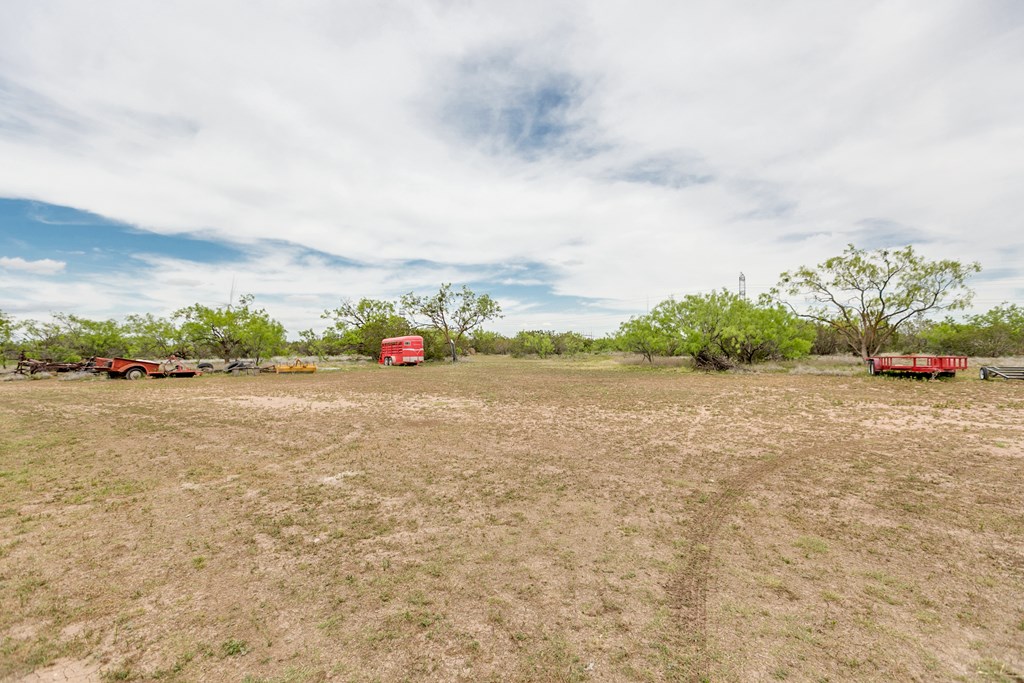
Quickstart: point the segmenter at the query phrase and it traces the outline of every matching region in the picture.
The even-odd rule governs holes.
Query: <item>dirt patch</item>
[[[20,683],[100,683],[102,679],[100,672],[100,665],[86,661],[61,660],[45,667],[24,675],[16,680]]]
[[[667,588],[680,624],[684,660],[687,662],[688,679],[692,681],[710,680],[710,663],[707,648],[707,607],[709,586],[713,585],[712,560],[722,525],[736,510],[737,503],[751,488],[759,485],[776,470],[785,466],[796,454],[766,460],[746,468],[741,473],[722,482],[696,519],[691,522],[691,529],[687,540],[688,556],[684,566],[673,579]]]
[[[1023,671],[1024,539],[1024,383],[899,381],[857,376],[764,373],[692,374],[673,367],[622,366],[610,360],[522,361],[476,356],[472,363],[381,370],[372,364],[312,375],[208,376],[186,381],[6,383],[0,390],[0,681],[69,673],[115,680],[376,680],[629,681],[709,680],[1013,680]]]

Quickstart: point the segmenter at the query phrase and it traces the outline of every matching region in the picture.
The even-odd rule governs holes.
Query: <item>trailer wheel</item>
[[[125,372],[125,379],[132,380],[137,380],[142,378],[146,375],[142,368],[134,367]]]
[[[875,375],[876,373],[875,368],[874,359],[868,359],[867,363],[868,367],[868,371],[869,375]]]
[[[387,366],[392,366],[393,364],[393,359],[390,357],[386,357],[384,361],[384,365]]]
[[[989,376],[988,372],[988,368],[983,366],[980,369],[979,375],[981,380],[987,380]]]

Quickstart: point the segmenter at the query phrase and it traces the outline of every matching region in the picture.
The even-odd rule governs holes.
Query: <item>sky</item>
[[[482,2],[468,0],[180,1],[0,0],[0,309],[19,318],[47,319],[54,311],[104,319],[144,312],[166,315],[195,302],[218,306],[247,293],[290,331],[325,328],[321,313],[345,299],[396,299],[406,292],[433,293],[445,281],[493,296],[505,314],[486,328],[509,334],[524,329],[570,330],[600,336],[669,297],[737,287],[741,271],[754,298],[777,283],[781,272],[839,255],[848,243],[867,249],[911,245],[926,258],[981,262],[983,272],[971,280],[977,310],[1024,301],[1024,7],[1018,0],[691,2],[633,0]]]

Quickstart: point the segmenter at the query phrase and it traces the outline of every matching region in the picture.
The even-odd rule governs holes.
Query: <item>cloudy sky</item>
[[[1024,3],[1014,0],[690,2],[632,0],[628,2],[318,1],[0,1],[0,309],[21,318],[45,318],[52,310],[105,318],[135,312],[166,314],[190,303],[224,304],[231,294],[250,293],[291,331],[324,327],[319,314],[343,298],[396,298],[405,292],[429,293],[446,281],[497,297],[507,315],[489,328],[505,332],[542,328],[601,335],[668,296],[735,287],[741,270],[753,296],[773,286],[782,270],[818,263],[852,243],[867,248],[914,244],[925,257],[980,261],[985,271],[973,280],[979,310],[1024,297]]]

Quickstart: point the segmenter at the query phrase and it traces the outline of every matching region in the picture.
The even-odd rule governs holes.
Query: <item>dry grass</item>
[[[386,369],[364,364],[308,376],[206,377],[190,380],[4,383],[0,391],[0,680],[41,680],[59,670],[81,680],[392,681],[944,680],[1020,681],[1024,667],[1024,383],[977,381],[973,372],[952,381],[891,380],[860,375],[795,373],[704,375],[679,368],[621,364],[617,360],[523,361],[479,357],[457,365]]]

